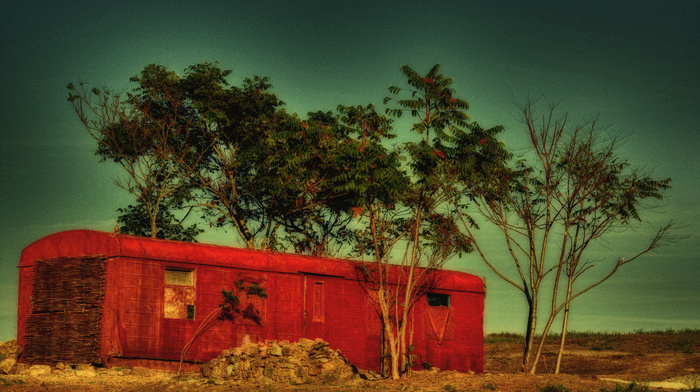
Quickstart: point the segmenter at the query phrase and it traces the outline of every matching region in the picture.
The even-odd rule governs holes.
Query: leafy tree
[[[180,219],[175,216],[172,211],[182,209],[182,203],[177,204],[170,204],[158,209],[156,219],[156,223],[158,230],[156,237],[166,239],[190,242],[197,242],[195,237],[205,231],[194,224],[187,227],[183,227],[182,223],[187,217],[186,215]],[[125,208],[120,208],[116,211],[122,214],[117,219],[120,233],[147,237],[151,237],[150,224],[147,220],[148,214],[144,205],[140,203],[135,205],[130,205]],[[188,214],[193,210],[190,208],[187,213]],[[172,203],[176,202],[168,200]]]
[[[499,164],[506,156],[501,144],[494,139],[500,127],[485,131],[471,122],[464,111],[468,108],[467,102],[454,96],[453,81],[440,73],[438,64],[423,77],[406,65],[401,69],[407,78],[408,88],[390,87],[391,97],[385,98],[385,104],[390,102],[396,106],[386,110],[389,115],[399,117],[406,113],[416,120],[409,131],[419,134],[419,141],[407,141],[398,152],[387,153],[381,144],[363,143],[361,162],[370,167],[365,176],[358,171],[356,188],[361,195],[355,214],[362,217],[365,229],[358,230],[359,251],[373,256],[373,263],[363,268],[362,273],[370,288],[376,291],[376,299],[371,295],[379,310],[391,360],[390,370],[393,378],[399,378],[401,368],[409,370],[411,362],[406,336],[410,311],[418,299],[440,282],[439,268],[453,256],[471,250],[471,244],[459,233],[450,204],[460,190],[454,186],[457,179],[473,172],[482,173]],[[483,139],[493,146],[492,154],[483,154],[478,144]],[[462,184],[461,191],[465,194],[469,184]],[[406,165],[401,164],[402,159],[408,160]],[[361,120],[358,124],[373,123]],[[397,254],[400,260],[392,260]],[[394,272],[397,264],[400,272]]]
[[[344,246],[352,241],[350,226],[352,215],[348,211],[353,206],[356,195],[346,183],[346,174],[351,162],[356,160],[357,151],[353,137],[354,130],[346,124],[346,119],[337,114],[321,111],[308,114],[308,120],[300,121],[298,126],[290,128],[285,137],[285,150],[281,153],[274,156],[279,162],[281,176],[274,177],[280,182],[274,186],[284,192],[280,199],[281,207],[276,209],[280,213],[277,219],[287,235],[284,239],[292,245],[296,252],[324,256],[340,255]],[[341,105],[338,110],[341,114],[344,109]]]
[[[196,150],[192,132],[196,124],[192,106],[180,95],[177,75],[159,66],[149,65],[142,72],[140,77],[130,79],[138,83],[138,87],[122,96],[106,89],[88,88],[83,83],[67,85],[69,99],[82,123],[98,144],[96,154],[100,156],[102,161],[112,161],[122,166],[126,174],[115,179],[115,184],[136,196],[137,205],[126,209],[120,221],[128,224],[121,232],[137,234],[149,234],[152,238],[174,235],[181,239],[191,239],[199,230],[194,226],[180,230],[169,230],[159,235],[159,223],[176,224],[171,227],[181,227],[181,223],[167,209],[180,206],[188,197],[184,159],[199,159],[191,150]]]
[[[123,97],[106,90],[88,89],[83,85],[69,85],[69,98],[87,129],[98,142],[98,153],[105,160],[113,160],[124,167],[127,175],[117,180],[117,184],[135,195],[138,203],[120,210],[121,232],[162,238],[189,239],[202,231],[195,226],[184,228],[173,212],[181,209],[186,218],[195,206],[211,221],[210,226],[233,227],[236,234],[249,248],[284,249],[288,243],[298,252],[320,255],[336,254],[349,239],[351,192],[335,190],[343,180],[336,163],[353,157],[347,156],[352,128],[339,122],[339,116],[331,113],[311,113],[305,122],[283,110],[284,103],[275,97],[267,78],[256,77],[244,80],[242,86],[230,86],[227,79],[231,72],[210,63],[202,63],[187,68],[183,77],[159,65],[150,65],[130,80],[138,85]]]
[[[204,164],[193,168],[193,181],[201,191],[202,204],[214,218],[217,226],[232,225],[248,248],[268,248],[274,241],[277,225],[272,221],[276,190],[270,185],[277,168],[269,165],[268,153],[282,148],[274,145],[280,142],[278,136],[279,130],[290,118],[279,108],[284,104],[268,91],[271,87],[266,78],[245,79],[242,87],[225,88],[226,83],[220,82],[212,85],[204,97],[215,104],[209,115],[203,118],[208,139],[212,142]],[[197,89],[193,89],[193,93],[202,93]]]
[[[521,159],[509,168],[503,168],[482,187],[478,199],[485,219],[496,226],[504,237],[513,263],[498,265],[486,255],[472,230],[472,225],[464,222],[463,229],[488,266],[500,277],[523,293],[528,305],[525,351],[523,357],[523,369],[531,373],[535,372],[544,342],[557,314],[564,312],[560,349],[556,367],[558,371],[565,340],[569,312],[572,301],[608,279],[623,266],[661,245],[663,241],[668,239],[670,224],[658,229],[646,245],[630,257],[595,261],[586,257],[592,246],[613,232],[620,232],[641,219],[639,211],[649,207],[641,203],[647,199],[661,199],[663,191],[669,188],[669,179],[657,180],[637,169],[631,169],[629,163],[616,155],[616,139],[606,138],[593,121],[582,125],[570,125],[567,116],[556,118],[553,110],[539,118],[529,104],[523,108],[524,121],[532,149],[529,159]],[[540,343],[536,345],[535,339],[540,303],[548,300],[551,304]],[[579,279],[595,267],[606,269],[597,276],[592,276],[585,282]],[[543,292],[544,283],[551,278],[552,292]]]

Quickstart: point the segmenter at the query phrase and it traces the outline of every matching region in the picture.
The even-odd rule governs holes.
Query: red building
[[[24,348],[22,360],[31,363],[71,363],[100,362],[106,365],[123,364],[162,366],[179,360],[181,351],[206,316],[223,301],[222,290],[232,291],[235,282],[256,283],[267,292],[267,298],[241,296],[242,301],[250,301],[261,316],[260,324],[244,319],[218,322],[201,335],[188,351],[187,360],[204,361],[246,341],[281,340],[296,341],[301,338],[322,338],[345,355],[351,363],[361,368],[379,370],[381,329],[379,318],[358,275],[358,262],[154,239],[84,230],[74,230],[49,235],[28,246],[22,253],[19,269],[18,344]],[[455,271],[442,271],[439,285],[417,303],[411,316],[412,326],[410,335],[418,363],[427,362],[442,369],[483,372],[483,324],[484,284],[479,277]]]

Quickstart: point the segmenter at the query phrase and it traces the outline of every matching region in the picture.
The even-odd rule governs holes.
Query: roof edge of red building
[[[38,240],[26,247],[21,254],[19,267],[30,267],[36,260],[69,257],[102,256],[109,258],[127,257],[159,260],[179,264],[204,264],[226,266],[235,266],[243,268],[274,272],[290,272],[343,277],[352,279],[358,277],[356,267],[360,261],[343,259],[329,258],[268,251],[255,250],[217,245],[176,241],[110,233],[92,230],[80,229],[53,233]],[[475,292],[484,292],[484,282],[480,277],[464,272],[449,270],[449,276],[440,284],[441,288]]]

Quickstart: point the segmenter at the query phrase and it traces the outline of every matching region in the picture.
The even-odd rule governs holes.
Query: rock
[[[330,361],[326,362],[321,365],[321,369],[322,373],[329,373],[333,372],[338,368],[338,364],[333,361]]]
[[[308,371],[309,370],[305,367],[299,366],[295,371],[295,376],[303,379],[307,378],[309,376]]]
[[[224,372],[221,368],[217,366],[212,368],[209,378],[210,378],[214,380],[219,380],[223,379]]]
[[[28,371],[30,365],[25,363],[18,363],[15,370],[13,370],[14,374],[20,374]]]
[[[301,338],[300,340],[299,338],[298,344],[303,347],[308,347],[313,345],[314,343],[314,341],[305,338]]]
[[[9,356],[0,361],[0,374],[11,374],[13,368],[16,364],[18,359],[14,356]]]
[[[47,365],[32,365],[28,370],[29,375],[33,377],[41,376],[43,375],[50,374],[51,372],[51,367]]]
[[[14,372],[14,368],[17,363],[18,358],[22,351],[21,347],[17,345],[16,340],[10,340],[4,343],[0,343],[0,374],[10,374]]]
[[[238,382],[243,381],[269,383],[287,383],[296,384],[312,382],[314,377],[318,377],[321,382],[348,380],[361,380],[360,376],[356,374],[356,369],[349,365],[344,356],[337,350],[330,349],[327,342],[320,339],[313,340],[302,339],[297,343],[267,341],[256,344],[251,343],[244,346],[226,350],[217,357],[201,366],[202,375],[216,382],[223,379]]]
[[[263,376],[267,377],[268,378],[273,378],[274,376],[274,368],[270,366],[271,367],[265,367],[263,371]]]
[[[0,343],[0,356],[4,356],[6,357],[11,355],[18,356],[22,353],[22,349],[19,345],[18,347],[16,340],[10,340],[4,343]]]
[[[132,368],[132,374],[136,376],[143,377],[151,377],[153,373],[151,369],[143,367],[137,367],[139,366]]]
[[[269,354],[273,356],[281,356],[283,355],[283,351],[281,346],[275,345],[273,345],[269,350]]]
[[[214,367],[211,362],[204,363],[201,367],[202,376],[205,377],[211,377],[212,372]]]
[[[249,356],[258,356],[259,352],[259,346],[258,346],[254,344],[249,344],[246,349],[246,354]]]
[[[85,364],[81,364],[76,366],[74,373],[76,377],[91,378],[98,376],[98,374],[94,367],[90,365]]]
[[[93,369],[95,368],[85,368],[83,369],[76,369],[75,368],[74,373],[76,377],[87,378],[93,378],[98,376],[98,373]]]

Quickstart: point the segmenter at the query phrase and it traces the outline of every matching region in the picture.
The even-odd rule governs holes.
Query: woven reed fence
[[[23,357],[25,362],[30,363],[54,364],[60,362],[67,364],[92,363],[99,362],[100,325],[103,304],[105,275],[104,258],[98,257],[45,260],[37,261],[34,267],[34,279],[32,293],[32,309],[27,321],[25,338],[26,344]]]

